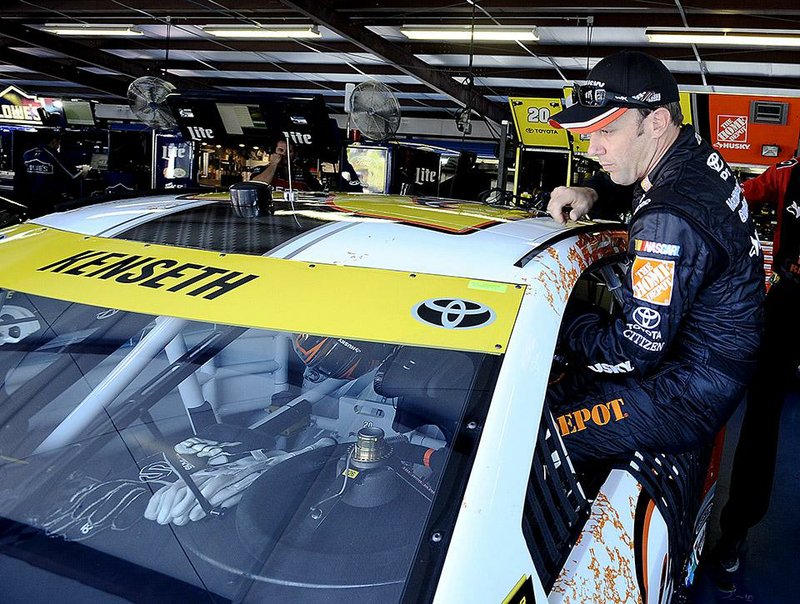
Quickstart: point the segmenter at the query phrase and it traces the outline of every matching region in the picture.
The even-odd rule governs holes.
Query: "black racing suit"
[[[774,165],[757,177],[742,184],[750,207],[765,204],[774,205],[777,212],[778,223],[774,239],[774,254],[772,283],[765,302],[765,332],[757,370],[748,392],[747,403],[731,472],[729,499],[722,511],[720,519],[721,529],[720,552],[727,557],[735,546],[746,537],[748,529],[760,521],[767,511],[771,494],[776,462],[781,412],[786,395],[796,384],[797,369],[800,362],[800,323],[794,319],[800,305],[800,161],[796,158]]]
[[[597,310],[568,308],[562,327],[560,344],[570,357],[598,374],[609,373],[608,379],[573,381],[551,390],[556,419],[568,449],[577,462],[597,458],[607,458],[637,450],[678,453],[711,441],[743,396],[754,367],[763,321],[764,274],[762,252],[739,185],[722,157],[696,135],[692,127],[684,126],[678,138],[653,170],[635,188],[629,235],[630,270],[623,280],[621,313],[612,317]]]

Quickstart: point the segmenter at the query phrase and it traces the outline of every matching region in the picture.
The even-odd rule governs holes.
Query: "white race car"
[[[249,203],[246,195],[160,196],[99,205],[48,216],[0,230],[0,570],[4,601],[393,602],[571,602],[668,602],[690,582],[703,540],[715,478],[710,451],[677,456],[638,454],[582,475],[575,473],[546,400],[548,385],[564,367],[552,364],[561,317],[570,295],[613,309],[613,290],[625,273],[626,233],[619,224],[585,222],[565,227],[523,211],[448,200],[352,194]],[[612,421],[617,410],[601,406],[588,412],[596,423]]]

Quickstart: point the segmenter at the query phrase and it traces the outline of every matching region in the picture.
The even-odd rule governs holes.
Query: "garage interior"
[[[777,161],[796,156],[800,129],[800,7],[783,0],[706,2],[627,0],[561,3],[515,0],[428,0],[424,2],[301,0],[8,0],[0,5],[0,98],[5,118],[0,127],[5,133],[0,151],[0,196],[16,203],[13,173],[23,149],[13,149],[11,131],[47,129],[46,122],[26,124],[11,107],[29,105],[34,98],[74,112],[58,125],[91,150],[85,156],[96,173],[106,175],[109,160],[123,166],[128,159],[108,159],[115,140],[128,152],[154,131],[131,111],[128,88],[136,78],[155,77],[167,82],[178,94],[201,101],[267,97],[312,99],[337,128],[330,145],[403,146],[438,155],[433,164],[415,166],[437,172],[434,194],[446,197],[455,190],[440,187],[448,174],[454,182],[469,157],[482,167],[481,189],[519,205],[558,184],[574,183],[593,171],[577,141],[551,144],[524,143],[512,99],[564,99],[564,91],[607,55],[624,48],[640,49],[662,60],[674,74],[702,134],[717,141],[722,155],[744,177],[756,175]],[[774,491],[768,516],[751,532],[743,577],[746,591],[727,598],[758,602],[794,602],[800,583],[793,554],[800,537],[800,523],[795,512],[800,470],[795,462],[800,409],[795,394],[784,407]],[[257,133],[239,143],[235,131],[215,145],[191,134],[180,116],[173,116],[186,142],[192,138],[193,176],[179,186],[203,185],[222,190],[240,178],[270,141],[259,142]],[[379,82],[397,104],[395,131],[368,137],[351,123],[353,88],[368,82]],[[97,191],[122,186],[139,193],[167,186],[154,177],[155,150],[150,165],[122,168],[116,181],[98,179]],[[745,99],[754,138],[721,137],[738,107],[732,99]],[[719,501],[725,501],[728,474],[742,409],[731,420],[718,490]],[[697,603],[724,601],[708,579],[702,575],[695,593]],[[774,227],[775,216],[764,214],[758,223],[766,243]],[[554,161],[559,183],[545,180]],[[258,154],[237,155],[237,147],[250,146]],[[321,157],[314,168],[322,175],[329,160]],[[387,182],[379,192],[405,192]],[[715,542],[716,517],[707,542]]]

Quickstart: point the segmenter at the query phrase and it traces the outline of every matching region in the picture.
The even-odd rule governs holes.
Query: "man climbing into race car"
[[[575,363],[594,370],[591,381],[574,375],[551,392],[551,404],[568,451],[576,462],[611,458],[637,451],[683,453],[711,441],[742,398],[754,368],[762,326],[763,279],[762,254],[740,187],[726,162],[688,126],[683,126],[676,80],[661,62],[642,52],[622,51],[600,61],[589,73],[586,84],[574,86],[574,104],[551,118],[554,125],[590,136],[589,152],[618,185],[635,184],[628,250],[630,265],[621,283],[622,311],[613,317],[596,309],[569,304],[562,326],[560,344]],[[585,216],[598,196],[591,189],[560,188],[553,192],[547,211],[560,223]],[[598,367],[609,379],[596,380]]]

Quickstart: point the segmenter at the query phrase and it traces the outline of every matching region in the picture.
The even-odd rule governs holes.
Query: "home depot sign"
[[[719,115],[717,118],[717,139],[714,146],[720,149],[743,149],[748,150],[751,146],[748,142],[748,116],[736,115]]]
[[[796,147],[800,133],[800,100],[786,97],[758,97],[738,95],[723,95],[715,94],[709,96],[708,102],[712,144],[730,164],[754,164],[769,165],[775,162],[791,158]],[[786,124],[758,123],[752,119],[751,105],[756,101],[767,101],[771,103],[788,103]],[[776,145],[780,148],[778,156],[762,156],[763,145]]]

